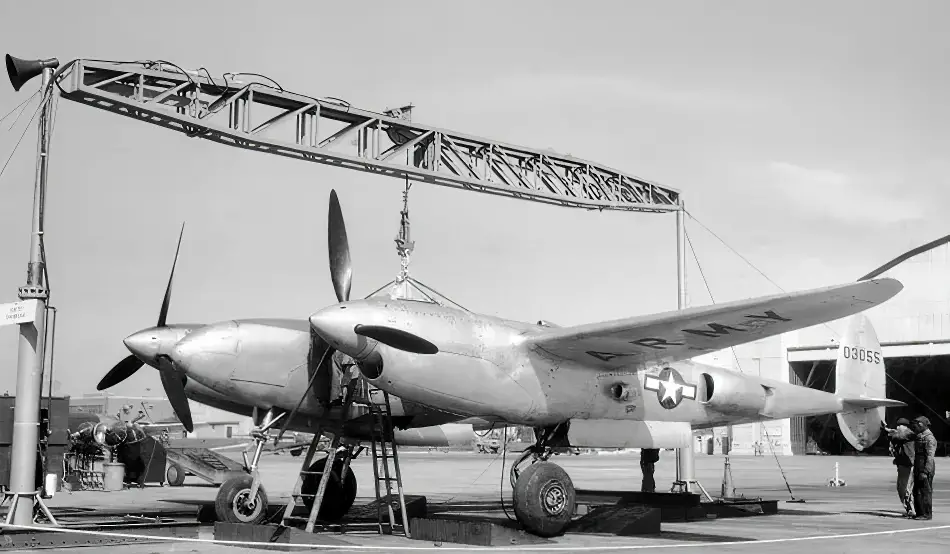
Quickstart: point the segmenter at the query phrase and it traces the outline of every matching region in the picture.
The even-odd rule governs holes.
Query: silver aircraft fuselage
[[[364,375],[370,383],[406,400],[471,417],[498,419],[517,425],[548,426],[571,420],[628,420],[662,422],[687,422],[694,428],[837,411],[842,403],[832,394],[783,382],[748,376],[687,360],[635,370],[602,371],[551,355],[524,342],[526,332],[539,330],[540,325],[497,318],[421,301],[373,298],[342,303],[317,312],[309,322],[334,347],[359,360],[378,355],[381,359],[377,375]],[[439,346],[437,354],[415,354],[394,348],[353,332],[356,325],[379,325],[404,329]],[[655,401],[643,401],[648,394],[661,401],[667,390],[682,393],[684,387],[693,387],[696,402],[678,402],[670,409]],[[664,367],[674,367],[679,376],[662,386],[647,386],[647,377]]]

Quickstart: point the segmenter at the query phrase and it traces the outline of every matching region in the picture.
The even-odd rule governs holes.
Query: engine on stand
[[[113,421],[82,421],[76,430],[69,433],[70,446],[65,458],[65,468],[64,483],[73,490],[118,490],[125,484],[143,486],[153,467],[157,468],[160,475],[164,474],[165,463],[164,446],[160,441],[149,436],[142,427],[133,422],[117,420]]]

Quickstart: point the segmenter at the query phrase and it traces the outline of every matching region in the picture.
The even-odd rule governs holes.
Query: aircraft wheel
[[[561,467],[553,463],[544,461],[533,464],[520,474],[515,484],[513,492],[514,512],[527,531],[542,537],[551,537],[561,534],[572,520],[575,507],[575,491],[571,479]]]
[[[338,521],[344,517],[349,510],[355,500],[357,492],[357,480],[351,468],[347,470],[346,477],[341,484],[340,474],[343,467],[343,460],[337,459],[334,463],[321,505],[318,516],[322,521],[333,522]],[[301,493],[310,495],[316,494],[322,475],[315,474],[306,475],[301,488]],[[325,468],[327,457],[315,462],[310,466],[309,471],[314,472],[321,472]],[[303,499],[308,511],[312,507],[314,498],[306,495]]]
[[[182,485],[186,476],[186,472],[181,467],[171,462],[166,469],[166,480],[169,486],[177,487]]]
[[[215,511],[218,521],[232,523],[241,523],[256,524],[261,522],[266,515],[268,504],[267,495],[263,486],[259,486],[256,500],[252,509],[247,506],[253,479],[249,474],[229,479],[222,484],[215,499]]]

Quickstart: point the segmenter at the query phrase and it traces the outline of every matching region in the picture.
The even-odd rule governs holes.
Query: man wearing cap
[[[900,500],[905,509],[905,517],[914,517],[916,512],[914,506],[914,486],[913,471],[915,455],[915,436],[910,427],[910,422],[905,418],[899,418],[896,423],[896,428],[892,429],[888,428],[882,423],[890,441],[890,450],[894,458],[893,464],[897,466],[897,489]]]
[[[933,480],[935,472],[935,458],[937,442],[933,434],[930,430],[930,420],[924,416],[919,416],[911,423],[911,429],[916,434],[914,468],[914,501],[916,513],[915,519],[923,519],[928,520],[932,519],[932,506]]]

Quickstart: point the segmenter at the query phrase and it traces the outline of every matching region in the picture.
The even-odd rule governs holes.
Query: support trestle
[[[323,434],[323,429],[321,425],[316,431],[303,461],[295,489],[283,513],[281,524],[287,526],[295,522],[305,521],[305,531],[309,533],[313,532],[318,520],[326,492],[338,455],[343,453],[344,459],[340,479],[342,485],[349,469],[349,464],[354,455],[353,446],[342,446],[342,432],[334,432],[322,469],[316,470],[312,469],[312,462]],[[347,387],[341,416],[346,419],[353,403],[356,387],[356,378]],[[306,498],[312,498],[309,515],[305,518],[292,515],[298,498],[306,502]],[[315,492],[304,492],[306,482],[311,475],[320,475],[319,484]]]

